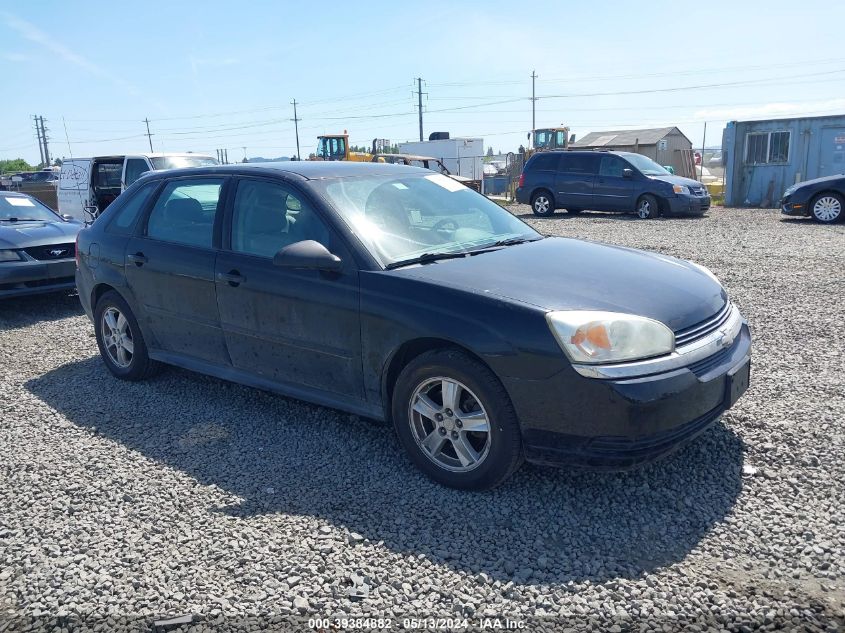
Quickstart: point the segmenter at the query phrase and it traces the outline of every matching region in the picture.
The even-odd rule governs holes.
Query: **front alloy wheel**
[[[501,484],[519,467],[523,459],[519,422],[509,397],[500,380],[484,363],[459,349],[443,348],[422,353],[407,364],[396,379],[392,395],[391,414],[398,438],[413,463],[430,478],[446,486],[468,490],[486,490]]]
[[[841,198],[834,194],[825,194],[815,199],[812,206],[812,214],[814,218],[820,222],[827,223],[832,223],[838,221],[842,216],[843,202]]]
[[[644,195],[639,201],[637,207],[637,216],[641,219],[649,219],[657,217],[658,213],[658,204],[656,198],[650,195]]]
[[[435,377],[420,384],[415,391],[410,405],[409,418],[414,439],[426,457],[442,468],[454,472],[467,472],[481,465],[489,452],[491,436],[487,412],[470,389],[457,380],[444,377]]]

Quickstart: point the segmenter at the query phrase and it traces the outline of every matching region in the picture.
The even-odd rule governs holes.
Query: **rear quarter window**
[[[157,182],[151,182],[132,193],[130,193],[130,197],[124,202],[118,197],[119,206],[111,205],[108,214],[108,223],[106,227],[106,232],[111,234],[122,235],[131,235],[134,231],[135,226],[141,212],[145,207],[153,192],[159,183]]]

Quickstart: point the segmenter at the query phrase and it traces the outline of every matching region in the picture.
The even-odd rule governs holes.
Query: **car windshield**
[[[50,209],[39,201],[29,197],[23,196],[18,196],[4,195],[0,192],[0,222],[9,222],[30,220],[54,222],[60,218]]]
[[[377,260],[386,267],[422,256],[428,257],[446,254],[467,253],[493,246],[500,242],[541,239],[540,235],[497,204],[443,174],[403,176],[373,176],[327,180],[318,183],[343,218]]]
[[[194,167],[202,167],[218,165],[219,163],[216,159],[204,156],[168,156],[166,157],[154,157],[150,159],[155,170],[161,170]]]
[[[668,175],[671,173],[666,169],[647,157],[639,154],[626,154],[624,157],[642,173],[649,176],[662,175]]]

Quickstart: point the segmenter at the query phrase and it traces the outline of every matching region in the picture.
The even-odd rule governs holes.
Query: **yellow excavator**
[[[526,158],[538,151],[563,150],[568,149],[570,141],[570,128],[566,127],[553,127],[551,128],[543,128],[534,130],[529,136],[529,139],[533,138],[532,148],[526,151]]]
[[[309,160],[320,160],[335,161],[340,160],[360,162],[370,162],[373,157],[373,153],[359,152],[352,152],[349,148],[349,136],[345,129],[343,134],[333,135],[322,135],[318,136],[318,144],[316,152],[309,157]]]

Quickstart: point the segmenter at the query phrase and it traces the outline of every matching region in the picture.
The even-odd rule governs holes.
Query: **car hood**
[[[728,299],[725,291],[713,278],[687,261],[655,253],[568,238],[546,238],[539,240],[465,258],[447,260],[388,271],[395,274],[441,285],[461,288],[480,294],[496,296],[536,306],[544,310],[602,310],[640,315],[660,321],[676,331],[692,326],[718,312]]]
[[[54,244],[73,242],[78,232],[84,227],[83,223],[73,221],[68,222],[58,220],[53,222],[43,221],[0,222],[0,249],[15,249]]]
[[[670,174],[665,175],[647,176],[652,179],[666,182],[670,184],[676,184],[688,186],[703,187],[702,183],[693,179]]]

